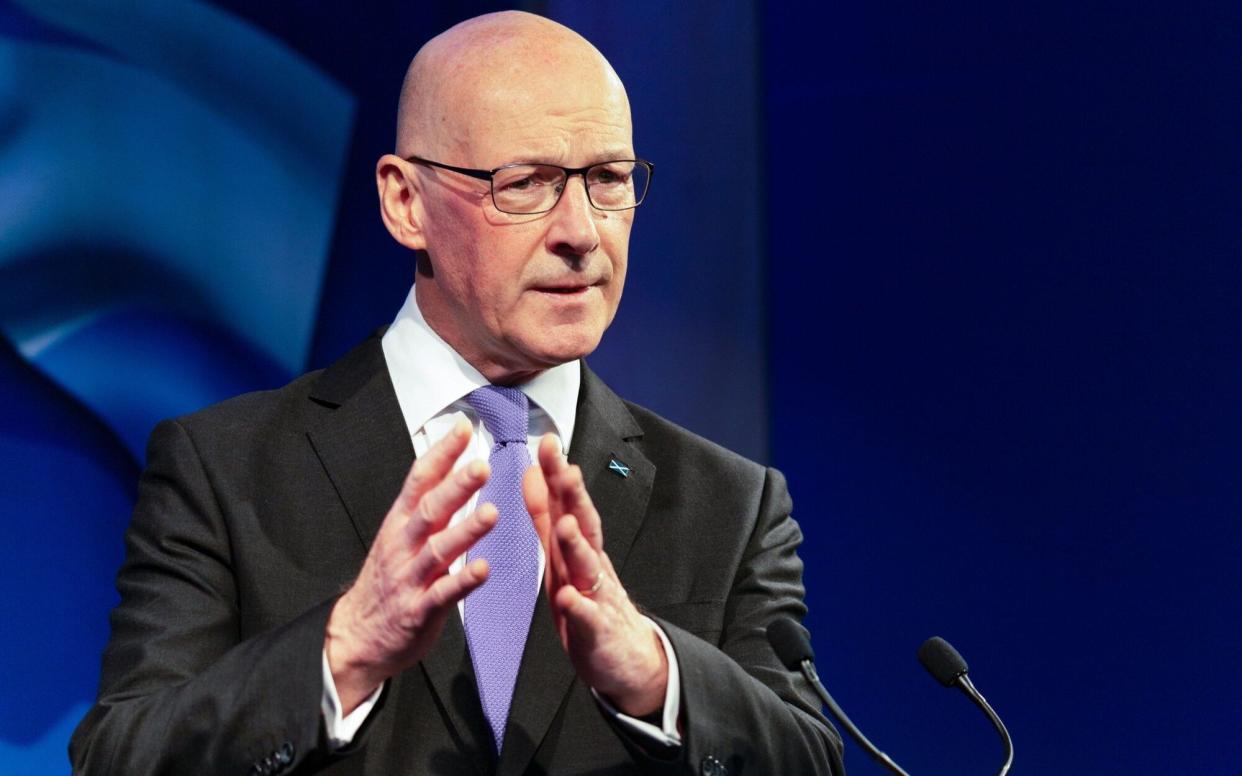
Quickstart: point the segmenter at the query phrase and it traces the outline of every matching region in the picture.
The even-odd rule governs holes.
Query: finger
[[[584,534],[595,549],[603,550],[602,523],[585,487],[580,467],[568,464],[565,460],[556,437],[550,433],[541,438],[538,453],[539,463],[547,483],[549,495],[549,512],[554,520],[566,513],[573,513],[579,516]]]
[[[602,609],[597,602],[583,595],[570,584],[559,589],[555,597],[556,608],[561,612],[569,640],[573,645],[573,649],[580,654],[588,654],[594,651],[601,634],[606,632]]]
[[[563,586],[571,583],[569,572],[563,552],[561,543],[556,535],[556,528],[552,527],[549,545],[550,550],[545,556],[545,568],[551,571],[546,575],[549,595]]]
[[[543,583],[550,596],[559,586],[555,579],[556,574],[555,559],[558,550],[554,547],[555,542],[552,536],[552,522],[549,512],[549,497],[547,485],[542,469],[538,466],[533,465],[524,472],[522,488],[524,499],[545,555],[545,578]]]
[[[538,448],[538,462],[549,487],[549,496],[548,500],[549,512],[553,519],[557,519],[564,511],[560,498],[559,490],[554,484],[559,474],[566,465],[559,441],[554,434],[548,433],[541,438]]]
[[[550,557],[551,549],[551,519],[549,513],[547,484],[541,469],[533,465],[524,472],[522,486],[524,500],[533,523],[536,533],[539,538],[546,557]]]
[[[603,547],[602,522],[587,491],[580,467],[576,465],[566,465],[557,475],[554,481],[549,484],[551,490],[558,492],[563,513],[571,513],[577,516],[581,530],[586,539],[595,550],[602,551]]]
[[[419,501],[407,526],[408,538],[412,545],[417,547],[430,536],[443,528],[454,514],[466,504],[474,493],[485,484],[490,474],[490,468],[485,461],[475,460],[465,465],[424,494]]]
[[[471,561],[456,573],[439,577],[418,599],[413,613],[416,622],[429,622],[435,618],[446,614],[463,599],[487,580],[490,571],[487,560],[480,558]]]
[[[549,494],[546,480],[540,467],[532,465],[523,474],[522,488],[524,500],[537,532],[545,540],[550,529],[549,514]]]
[[[556,534],[566,569],[565,581],[588,597],[595,596],[582,591],[589,591],[602,580],[601,574],[604,570],[598,554],[583,535],[579,527],[579,523],[574,515],[566,515],[559,520],[556,527]]]
[[[625,591],[620,582],[619,577],[612,563],[610,558],[606,552],[600,551],[597,556],[602,564],[605,575],[616,581],[618,587],[628,598],[628,594]]]
[[[538,463],[547,475],[554,473],[564,466],[565,462],[560,443],[555,434],[548,432],[541,437],[538,447]]]
[[[527,507],[544,552],[544,573],[543,588],[548,598],[556,630],[563,635],[563,622],[555,601],[555,592],[567,583],[564,573],[564,564],[558,543],[554,537],[553,521],[549,511],[549,493],[543,469],[538,465],[531,465],[523,475],[523,492]],[[550,444],[554,452],[555,439],[549,442],[549,435],[540,441],[539,451],[541,455]]]
[[[628,593],[622,584],[609,556],[606,552],[600,551],[598,557],[602,565],[605,578],[609,580],[615,585],[613,595],[629,600]]]
[[[415,461],[408,472],[400,492],[394,503],[394,509],[400,509],[407,515],[413,513],[424,494],[444,479],[451,471],[456,461],[465,450],[471,437],[472,429],[471,424],[465,418],[461,418],[446,435]]]
[[[494,527],[498,519],[498,512],[494,504],[486,503],[479,506],[471,516],[429,536],[416,556],[410,577],[416,585],[425,586],[432,584],[435,578],[443,575],[452,563]]]

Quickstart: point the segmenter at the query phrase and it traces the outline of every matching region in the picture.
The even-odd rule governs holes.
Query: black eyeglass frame
[[[563,194],[564,189],[559,192],[555,201],[546,209],[532,212],[516,213],[502,209],[497,203],[494,188],[494,175],[502,170],[520,167],[535,166],[552,167],[562,170],[565,174],[566,184],[572,175],[582,175],[589,203],[596,209],[607,212],[620,212],[636,208],[644,201],[654,175],[654,164],[644,159],[616,159],[597,162],[584,167],[570,168],[548,163],[536,162],[524,162],[512,163],[488,170],[454,166],[415,156],[405,157],[407,162],[443,169],[489,182],[489,190],[493,203],[499,211],[513,215],[535,215],[548,212],[555,208]],[[598,206],[591,196],[589,183],[586,178],[586,172],[593,168],[618,162],[630,162],[646,168],[647,177],[643,190],[636,198],[634,204],[623,208],[607,208]]]

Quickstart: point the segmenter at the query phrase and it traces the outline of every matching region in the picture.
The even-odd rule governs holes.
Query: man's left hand
[[[549,433],[540,440],[537,464],[526,471],[523,484],[525,500],[546,555],[544,584],[561,642],[579,677],[590,687],[607,698],[621,713],[640,718],[662,709],[667,687],[668,661],[656,631],[631,602],[603,548],[602,524],[587,492],[580,468],[564,461],[557,439]]]

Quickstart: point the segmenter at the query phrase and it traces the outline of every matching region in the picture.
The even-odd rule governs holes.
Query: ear
[[[413,250],[424,250],[427,244],[421,226],[422,208],[417,183],[411,163],[393,154],[386,154],[377,161],[376,178],[381,217],[388,230],[397,242]]]

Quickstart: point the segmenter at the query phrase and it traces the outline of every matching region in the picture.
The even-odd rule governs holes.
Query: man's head
[[[538,161],[575,169],[603,161],[635,158],[628,100],[620,80],[602,55],[581,36],[550,20],[520,12],[502,12],[468,20],[435,37],[420,50],[407,71],[399,106],[396,155],[384,155],[376,168],[384,224],[401,244],[424,252],[415,289],[421,311],[436,332],[493,382],[519,382],[545,369],[591,353],[614,316],[623,288],[633,210],[603,211],[590,205],[582,176],[570,177],[556,206],[545,214],[514,215],[497,210],[488,181],[405,160],[413,156],[459,167],[489,170],[513,163]]]

